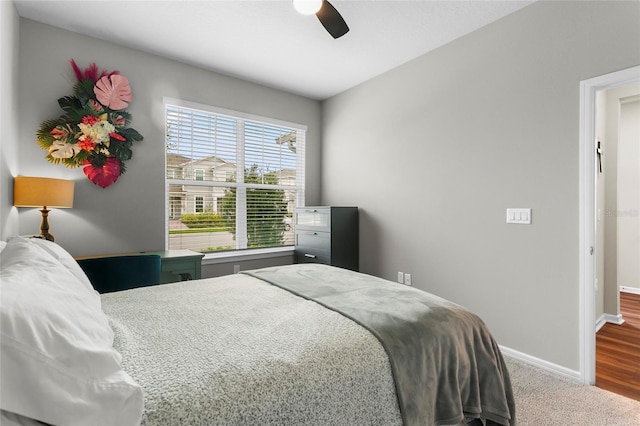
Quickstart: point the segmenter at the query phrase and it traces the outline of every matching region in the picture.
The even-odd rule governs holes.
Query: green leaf
[[[71,158],[65,158],[63,159],[59,158],[55,158],[48,154],[45,158],[50,162],[54,164],[61,164],[69,168],[74,168],[79,167],[82,163],[82,161],[78,161],[78,156]]]
[[[121,125],[116,125],[116,128],[120,129],[125,127],[130,124],[132,115],[126,111],[122,110],[120,111],[114,111],[110,113],[109,114],[109,121],[113,124],[116,120],[118,116],[121,116],[125,121],[125,123]]]
[[[127,140],[139,141],[143,140],[143,136],[133,128],[122,128],[124,129],[119,129],[119,133],[123,135]]]
[[[74,92],[82,104],[87,104],[90,99],[95,99],[95,95],[93,90],[95,83],[90,79],[82,79],[84,80],[78,81],[74,87]]]
[[[72,123],[72,128],[77,131],[80,129],[77,126],[77,124],[81,123],[82,117],[86,116],[83,109],[74,109],[76,110],[69,111],[65,116],[67,122]]]
[[[65,112],[69,113],[77,109],[82,109],[82,105],[80,101],[77,97],[73,96],[65,96],[58,99],[58,104]]]
[[[82,150],[74,157],[74,159],[78,165],[82,165],[83,162],[88,158],[89,154],[89,152]]]
[[[50,132],[56,127],[61,124],[64,124],[64,121],[59,118],[57,119],[53,119],[42,122],[40,126],[36,132],[36,141],[40,147],[46,150],[51,146],[55,139]]]
[[[117,158],[122,162],[129,160],[132,156],[132,150],[119,141],[112,140],[109,147],[109,151],[113,156]]]

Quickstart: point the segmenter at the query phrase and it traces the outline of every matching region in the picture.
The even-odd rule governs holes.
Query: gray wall
[[[181,63],[27,20],[20,19],[18,104],[19,128],[18,174],[67,178],[77,181],[74,209],[52,211],[49,216],[51,230],[58,242],[74,255],[81,255],[162,249],[165,243],[164,122],[163,95],[307,125],[307,202],[313,204],[319,201],[320,116],[321,106],[319,102],[237,79],[210,72]],[[62,113],[56,103],[59,97],[71,94],[75,79],[69,63],[71,57],[83,68],[95,61],[100,68],[117,69],[130,80],[134,99],[127,110],[134,116],[131,126],[144,135],[144,140],[133,145],[133,159],[126,163],[127,171],[113,186],[103,189],[86,180],[81,168],[71,169],[49,163],[44,159],[46,152],[35,143],[35,132],[43,120],[57,117]],[[40,214],[36,209],[21,209],[19,217],[19,233],[30,234],[39,232]]]
[[[358,205],[361,209],[361,270],[395,280],[397,271],[412,273],[414,285],[462,304],[481,315],[502,345],[575,371],[579,370],[579,202],[579,81],[640,64],[640,2],[538,2],[460,39],[324,102],[323,115],[322,202],[334,205]],[[505,208],[526,207],[533,208],[533,225],[505,225]]]
[[[19,17],[12,2],[0,1],[0,65],[0,92],[3,96],[0,96],[0,239],[5,240],[8,236],[18,234],[18,217],[17,212],[13,207],[13,175],[17,173],[18,161],[17,151],[18,143],[17,135],[18,131],[17,97],[16,90],[18,83],[18,45]]]

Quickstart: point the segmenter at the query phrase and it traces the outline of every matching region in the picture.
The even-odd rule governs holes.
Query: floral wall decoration
[[[100,71],[95,63],[91,63],[85,70],[81,70],[72,58],[70,62],[77,78],[73,95],[58,99],[58,104],[65,113],[58,118],[44,121],[37,130],[37,143],[48,152],[46,159],[55,164],[62,164],[68,167],[81,167],[89,180],[100,187],[105,188],[116,182],[119,176],[125,172],[125,162],[131,158],[133,142],[143,140],[142,135],[132,128],[128,128],[132,115],[124,110],[132,99],[131,89],[128,80],[117,71]]]

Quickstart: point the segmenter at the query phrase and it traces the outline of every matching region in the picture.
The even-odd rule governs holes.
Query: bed
[[[98,295],[73,259],[59,246],[48,241],[12,238],[1,253],[2,318],[1,405],[3,420],[18,424],[33,419],[52,424],[175,425],[455,425],[464,423],[515,425],[515,409],[508,372],[497,345],[480,318],[458,305],[433,295],[364,274],[324,265],[307,264],[268,268],[222,277],[148,287]]]

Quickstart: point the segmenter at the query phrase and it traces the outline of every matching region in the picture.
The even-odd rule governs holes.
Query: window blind
[[[285,246],[294,244],[293,215],[295,207],[304,205],[304,157],[306,126],[265,118],[183,101],[165,99],[167,211],[167,248],[172,249],[189,249],[205,253],[222,251]]]

